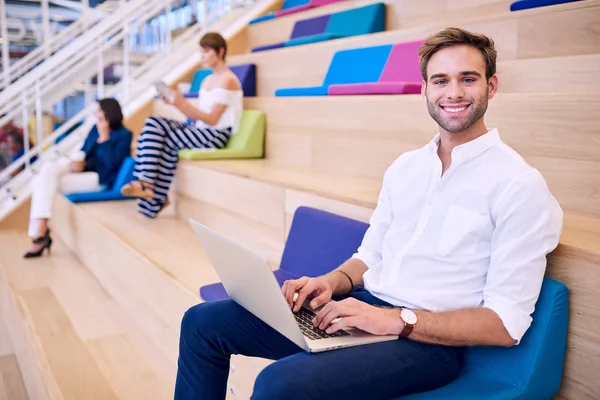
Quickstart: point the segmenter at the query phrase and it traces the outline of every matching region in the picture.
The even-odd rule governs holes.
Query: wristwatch
[[[398,337],[403,338],[408,337],[417,323],[417,316],[414,311],[410,310],[411,309],[402,308],[400,312],[400,319],[405,323],[404,328]]]

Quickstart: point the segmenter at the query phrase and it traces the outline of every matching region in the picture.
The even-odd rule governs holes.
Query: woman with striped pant
[[[207,33],[200,41],[203,63],[212,69],[213,73],[202,81],[197,107],[185,99],[179,91],[169,90],[167,96],[161,96],[165,102],[176,107],[195,123],[188,123],[155,116],[148,117],[138,141],[134,176],[138,179],[126,185],[120,190],[124,195],[138,197],[138,211],[153,219],[168,203],[168,191],[176,170],[179,150],[186,148],[221,148],[225,147],[231,135],[235,133],[240,121],[243,110],[243,93],[238,79],[225,64],[227,46],[223,37],[217,33]]]

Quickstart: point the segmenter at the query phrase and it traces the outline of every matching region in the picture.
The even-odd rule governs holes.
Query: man
[[[556,247],[562,227],[562,212],[541,175],[499,139],[498,130],[487,130],[483,119],[489,101],[497,92],[496,57],[493,40],[452,27],[429,37],[420,50],[423,90],[430,116],[439,124],[439,134],[423,148],[401,155],[385,173],[379,200],[362,243],[356,254],[333,272],[319,278],[302,278],[284,283],[283,292],[294,312],[309,297],[313,308],[326,304],[313,323],[329,333],[345,327],[355,327],[377,335],[399,334],[399,340],[314,354],[304,352],[231,300],[201,304],[191,308],[183,317],[176,399],[224,399],[230,354],[241,354],[279,360],[262,371],[255,384],[253,399],[390,399],[410,393],[432,390],[449,383],[460,374],[466,345],[512,346],[518,344],[530,325],[546,267],[546,255]],[[334,295],[342,301],[330,301]],[[353,290],[360,284],[364,290]]]

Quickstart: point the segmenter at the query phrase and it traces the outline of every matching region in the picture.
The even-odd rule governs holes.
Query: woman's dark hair
[[[227,52],[227,45],[226,41],[219,33],[213,32],[209,32],[202,37],[200,41],[200,46],[204,48],[209,48],[214,50],[219,56],[221,55],[220,50],[223,49],[222,59],[225,60]]]
[[[119,128],[122,124],[123,116],[121,108],[119,103],[116,99],[110,98],[99,99],[98,102],[100,108],[103,112],[109,124],[110,129],[115,129]]]
[[[15,131],[10,131],[7,136],[12,139],[13,142],[17,144],[22,148],[24,147],[24,139],[22,135]]]

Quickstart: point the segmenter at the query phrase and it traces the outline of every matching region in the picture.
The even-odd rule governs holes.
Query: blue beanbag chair
[[[568,321],[568,291],[566,285],[545,277],[533,316],[533,322],[519,345],[508,348],[487,346],[471,347],[465,352],[465,364],[461,375],[453,382],[436,390],[401,397],[394,400],[512,400],[551,399],[559,392],[565,356]],[[351,256],[360,245],[368,225],[362,222],[308,207],[299,207],[295,213],[285,247],[279,270],[273,271],[279,283],[302,276],[320,276],[336,268]],[[206,301],[214,301],[229,298],[221,283],[204,286],[200,290],[200,295]]]
[[[135,162],[134,158],[128,157],[123,161],[116,179],[110,189],[92,192],[84,192],[68,194],[64,196],[73,203],[78,203],[102,201],[123,200],[131,199],[131,197],[123,196],[120,192],[120,188],[124,185],[134,180],[133,174],[134,170]]]

